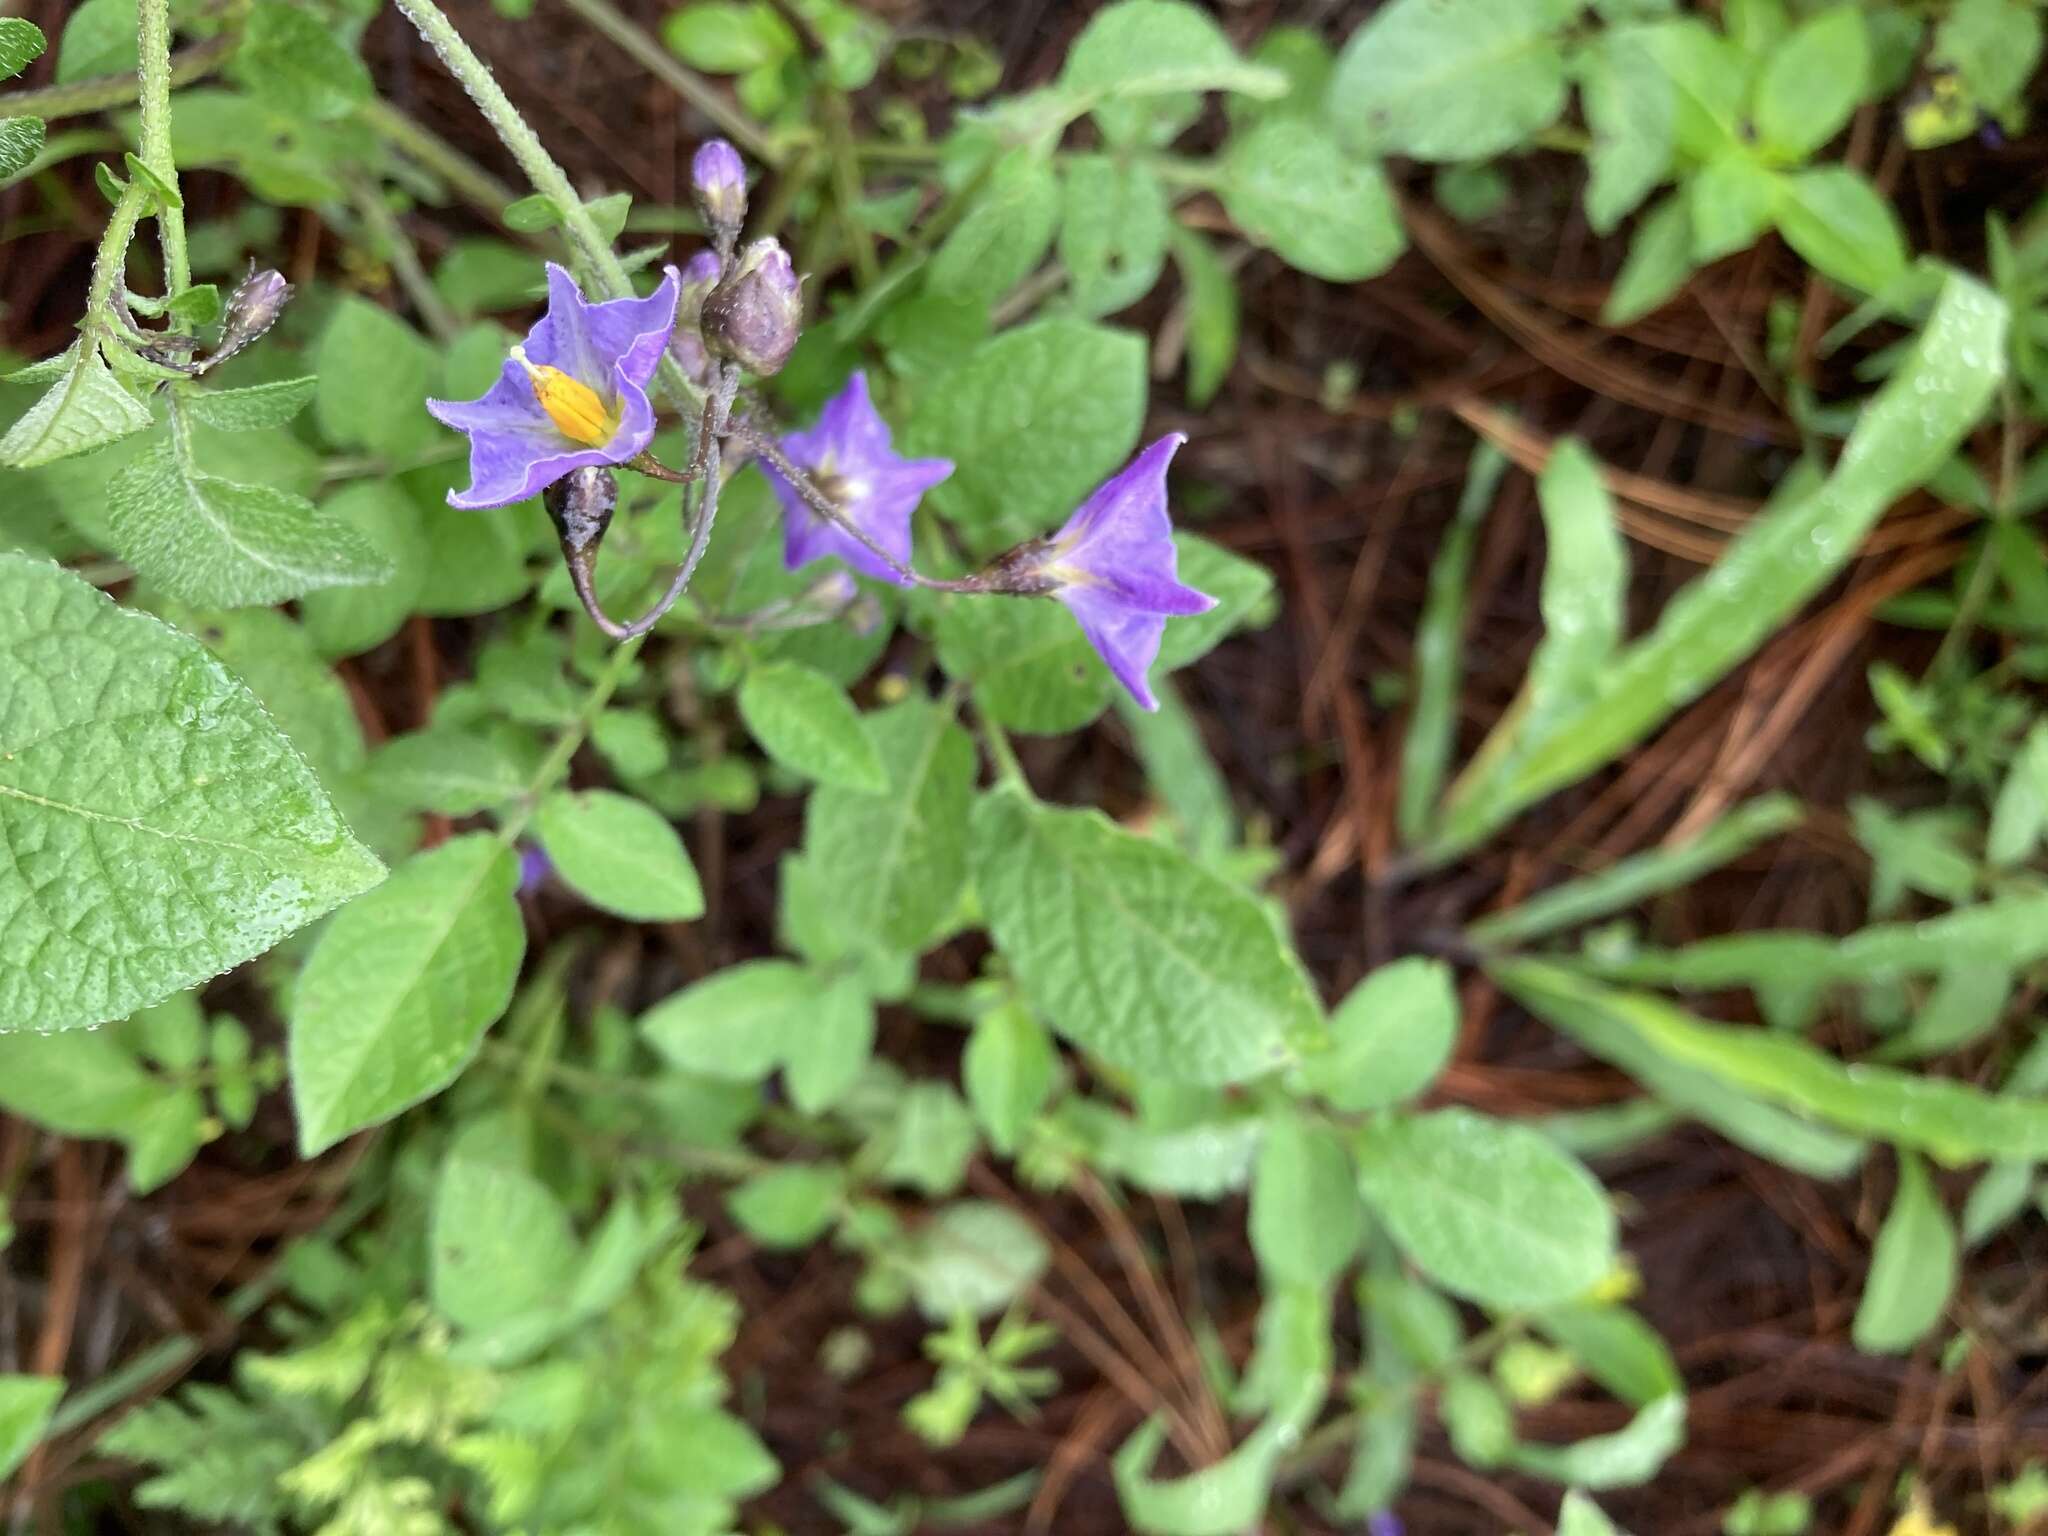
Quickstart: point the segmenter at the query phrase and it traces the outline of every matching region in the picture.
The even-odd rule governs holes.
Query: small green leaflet
[[[687,921],[703,915],[704,901],[696,871],[678,834],[665,817],[644,803],[611,791],[595,790],[551,795],[536,813],[535,832],[561,878],[594,905],[637,922]]]
[[[1007,788],[985,796],[975,814],[972,841],[975,882],[995,940],[1034,1003],[1055,1029],[1119,1068],[1171,1080],[1212,1086],[1243,1081],[1287,1065],[1302,1047],[1313,1047],[1325,1033],[1320,1009],[1301,969],[1254,898],[1173,849],[1124,832],[1098,813],[1054,809]]]
[[[0,1485],[4,1483],[36,1447],[66,1387],[63,1378],[9,1374],[0,1376]]]
[[[0,838],[14,853],[0,873],[0,907],[9,942],[0,955],[0,1017],[9,1029],[57,1030],[120,1018],[239,964],[383,878],[382,866],[351,835],[304,761],[251,696],[203,646],[143,613],[121,608],[76,576],[26,556],[0,554],[0,653],[8,656],[8,688],[0,707]]]
[[[349,526],[318,511],[303,498],[270,486],[241,484],[194,471],[173,441],[154,443],[116,474],[108,488],[108,523],[114,551],[170,596],[196,605],[214,607],[269,606],[322,588],[382,582],[394,574],[390,559]]]
[[[1900,1182],[1890,1210],[1877,1237],[1863,1295],[1851,1331],[1856,1348],[1869,1353],[1907,1353],[1939,1322],[1956,1280],[1958,1254],[1956,1233],[1931,1178],[1918,1158],[1903,1152],[1899,1160]]]
[[[36,25],[23,19],[7,17],[0,19],[0,80],[8,79],[20,73],[44,51],[46,44],[45,36]]]
[[[512,851],[489,834],[470,834],[411,858],[371,898],[353,904],[323,931],[300,976],[290,1006],[288,1056],[302,1155],[310,1158],[363,1127],[381,1122],[443,1089],[459,1075],[510,1000],[526,946],[524,922],[515,898],[519,867]]]
[[[46,126],[42,119],[31,116],[0,119],[0,188],[4,186],[30,166],[41,152],[46,141]]]
[[[312,400],[318,381],[311,375],[228,390],[195,389],[180,396],[180,407],[198,422],[226,431],[257,431],[286,425]]]
[[[1272,249],[1296,269],[1333,281],[1359,280],[1383,273],[1403,251],[1406,239],[1386,176],[1377,162],[1352,157],[1319,122],[1301,115],[1269,116],[1233,139],[1225,156],[1220,194],[1227,210],[1249,237]]]
[[[809,778],[860,792],[881,793],[887,786],[882,761],[846,691],[824,674],[795,662],[781,661],[751,667],[738,692],[738,706],[744,723],[772,758]]]
[[[673,1065],[686,1071],[727,1080],[751,1082],[765,1078],[783,1061],[815,1007],[820,988],[817,978],[800,966],[784,960],[756,960],[730,966],[668,997],[643,1014],[638,1027],[651,1046]]]
[[[102,359],[95,344],[78,343],[65,356],[64,371],[0,439],[0,467],[27,469],[86,453],[148,428],[154,420],[148,408],[125,390]]]
[[[1347,1149],[1334,1131],[1303,1116],[1277,1113],[1270,1123],[1256,1163],[1251,1192],[1249,1227],[1250,1240],[1263,1272],[1272,1283],[1320,1287],[1333,1282],[1351,1262],[1365,1234],[1365,1219]]]
[[[1242,61],[1214,19],[1186,0],[1122,0],[1099,11],[1075,39],[1056,85],[1073,111],[1092,110],[1111,142],[1128,142],[1145,123],[1143,98],[1217,90],[1270,99],[1285,95],[1289,81],[1280,71]]]
[[[1292,1076],[1294,1087],[1313,1094],[1341,1112],[1356,1113],[1389,1107],[1421,1094],[1444,1068],[1455,1044],[1460,1012],[1449,968],[1441,961],[1411,956],[1376,969],[1354,988],[1331,1017],[1332,1048],[1305,1059]]]
[[[1361,1130],[1354,1145],[1361,1187],[1370,1206],[1408,1257],[1444,1288],[1489,1306],[1523,1308],[1567,1301],[1587,1291],[1609,1271],[1616,1257],[1616,1219],[1599,1184],[1582,1166],[1533,1129],[1459,1109],[1380,1120]]]

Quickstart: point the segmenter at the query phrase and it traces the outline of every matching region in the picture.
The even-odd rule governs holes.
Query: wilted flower
[[[814,428],[785,435],[778,445],[794,464],[808,471],[812,485],[841,509],[846,518],[901,564],[909,565],[912,514],[925,491],[949,477],[955,466],[945,459],[905,459],[893,450],[890,428],[873,406],[864,372],[854,372],[843,389],[826,404]],[[847,532],[813,510],[789,482],[764,461],[763,467],[784,509],[785,563],[791,570],[834,554],[852,569],[900,585],[906,580]]]
[[[747,196],[744,164],[737,150],[725,139],[712,139],[702,144],[695,153],[692,163],[692,186],[699,209],[714,232],[721,230],[736,232],[745,219]]]
[[[543,505],[555,527],[565,556],[573,561],[593,554],[608,530],[616,508],[618,494],[616,478],[609,469],[601,466],[580,466],[549,487],[543,495]]]
[[[447,497],[452,506],[467,509],[491,508],[527,499],[579,467],[623,463],[645,450],[655,431],[654,413],[645,390],[671,337],[678,297],[679,275],[671,266],[655,293],[646,298],[587,303],[566,270],[548,265],[549,308],[507,360],[498,379],[478,401],[427,401],[433,416],[471,438],[471,486]]]
[[[753,241],[742,254],[735,270],[721,281],[703,300],[701,318],[703,340],[712,353],[737,362],[757,376],[771,376],[783,366],[798,341],[801,320],[800,285],[787,254],[773,237]]]
[[[989,573],[991,589],[1050,596],[1065,604],[1114,676],[1146,710],[1159,707],[1145,676],[1158,654],[1167,618],[1205,612],[1216,600],[1178,581],[1176,550],[1166,506],[1165,473],[1185,434],[1174,433],[1158,439],[1089,496],[1055,535],[1021,545],[999,559]]]

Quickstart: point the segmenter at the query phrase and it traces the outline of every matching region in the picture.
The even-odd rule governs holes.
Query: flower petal
[[[1052,594],[1070,610],[1089,642],[1113,674],[1143,709],[1156,712],[1158,704],[1146,678],[1161,646],[1166,616],[1136,611],[1100,589],[1072,585]]]
[[[599,303],[588,303],[567,271],[551,262],[547,268],[549,303],[547,312],[533,327],[525,343],[525,353],[533,363],[557,367],[591,388],[603,390],[610,386],[616,368],[642,388],[653,375],[674,326],[680,279],[675,267],[666,268],[661,285],[647,298],[629,298]]]

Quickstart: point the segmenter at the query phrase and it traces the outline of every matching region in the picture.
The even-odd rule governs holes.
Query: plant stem
[[[531,819],[542,796],[555,787],[565,774],[596,720],[625,679],[642,645],[638,636],[613,650],[587,693],[574,721],[564,729],[529,782],[520,808],[504,820],[497,833],[500,843],[510,845],[518,839]]]
[[[102,326],[115,290],[123,275],[126,255],[149,194],[140,184],[131,182],[116,205],[97,247],[82,327],[90,328]]]
[[[138,14],[140,109],[140,161],[175,194],[179,183],[170,141],[172,72],[170,53],[169,0],[140,0]],[[182,206],[160,203],[156,213],[160,243],[165,263],[166,297],[175,295],[190,286],[191,276]],[[172,319],[172,329],[183,330],[182,323]]]
[[[606,0],[565,0],[566,6],[696,108],[728,136],[756,158],[773,167],[781,164],[782,152],[761,129],[697,75],[683,67],[676,58]]]
[[[352,203],[366,226],[382,244],[395,273],[427,327],[443,345],[452,343],[461,331],[461,322],[428,276],[410,238],[382,194],[381,188],[365,180],[350,178],[349,184]]]
[[[136,73],[95,77],[39,89],[0,95],[0,119],[31,115],[50,120],[79,116],[126,106],[137,99],[138,79]],[[166,79],[169,88],[190,84],[212,73],[234,50],[240,39],[231,32],[189,47],[170,57]]]
[[[590,282],[608,300],[635,295],[625,268],[603,238],[579,194],[496,81],[488,65],[473,51],[433,0],[396,0],[396,5],[452,73],[512,155],[534,188],[557,206],[571,247]],[[671,356],[663,357],[660,376],[670,396],[694,406],[703,400],[703,393]]]

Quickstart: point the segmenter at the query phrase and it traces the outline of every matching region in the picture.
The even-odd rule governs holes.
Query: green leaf
[[[8,693],[0,708],[0,839],[17,851],[0,876],[0,911],[10,912],[7,953],[0,955],[0,1012],[6,1026],[47,1032],[121,1017],[241,963],[381,879],[382,866],[354,840],[307,767],[254,700],[202,646],[143,613],[118,607],[90,585],[48,563],[0,553],[0,653],[8,658]]]
[[[1983,114],[1993,116],[2013,128],[2024,120],[2024,91],[2043,53],[2043,21],[2026,0],[1959,0],[1940,18],[1925,63],[1930,76],[1952,81],[1948,88],[1928,91],[1901,113],[1907,142],[1914,148],[1928,148],[1963,138],[1976,131]]]
[[[1670,1053],[1630,1025],[1619,994],[1609,993],[1556,968],[1518,964],[1492,967],[1492,974],[1523,1004],[1595,1054],[1624,1070],[1665,1102],[1686,1112],[1752,1152],[1816,1178],[1838,1178],[1852,1170],[1863,1156],[1863,1143],[1801,1116],[1784,1111]]]
[[[1200,236],[1176,223],[1171,230],[1170,245],[1184,284],[1187,313],[1186,339],[1189,403],[1198,409],[1210,403],[1235,362],[1240,328],[1240,304],[1235,279],[1209,243]]]
[[[96,346],[80,342],[69,351],[67,369],[0,439],[0,467],[27,469],[87,453],[152,426],[153,418],[147,406],[130,395],[103,361]]]
[[[155,208],[162,210],[183,210],[183,199],[176,187],[160,175],[132,152],[124,153],[124,165],[129,174],[129,179],[148,192]]]
[[[1899,1187],[1873,1248],[1870,1267],[1852,1329],[1853,1343],[1865,1353],[1907,1353],[1939,1323],[1956,1280],[1958,1255],[1956,1235],[1934,1184],[1917,1157],[1901,1152]]]
[[[1099,154],[1081,154],[1066,159],[1061,172],[1062,205],[1057,245],[1077,308],[1085,315],[1105,314],[1130,306],[1152,289],[1163,270],[1171,222],[1167,189],[1150,165]]]
[[[29,21],[12,17],[0,18],[0,80],[8,79],[20,73],[45,50],[46,40],[41,30]]]
[[[113,550],[170,597],[202,607],[270,606],[322,588],[382,582],[394,574],[390,560],[348,525],[320,513],[302,497],[270,486],[241,484],[194,471],[173,441],[163,440],[144,450],[114,476],[107,489],[108,533]]]
[[[377,1124],[440,1091],[458,1077],[509,1002],[525,950],[525,925],[515,897],[519,863],[510,849],[488,834],[470,834],[410,859],[370,897],[353,904],[322,932],[298,980],[289,1008],[288,1058],[302,1156],[313,1156],[365,1126]]]
[[[729,3],[725,0],[699,0],[669,14],[661,28],[662,41],[691,67],[716,74],[735,75],[778,63],[797,54],[801,43],[787,21],[768,3]]]
[[[987,1201],[970,1201],[947,1205],[915,1233],[905,1256],[913,1296],[921,1312],[932,1321],[943,1321],[964,1312],[975,1317],[999,1312],[1033,1287],[1050,1262],[1050,1248],[1034,1226],[1007,1206]]]
[[[1430,572],[1425,606],[1415,632],[1413,701],[1403,741],[1397,819],[1403,842],[1420,841],[1430,823],[1455,747],[1457,698],[1462,669],[1462,646],[1471,562],[1479,526],[1494,501],[1507,461],[1500,451],[1482,439],[1473,449],[1454,516],[1442,538]]]
[[[1251,1436],[1221,1461],[1177,1479],[1157,1480],[1148,1474],[1166,1437],[1166,1425],[1158,1415],[1151,1419],[1118,1450],[1112,1465],[1121,1504],[1132,1529],[1144,1536],[1236,1536],[1261,1524],[1281,1460],[1298,1444],[1304,1425],[1322,1402],[1322,1383],[1317,1379],[1299,1400],[1269,1414]]]
[[[875,1003],[857,976],[845,974],[821,986],[809,1020],[793,1033],[785,1066],[785,1084],[791,1102],[804,1114],[821,1114],[849,1095],[871,1061],[876,1033]]]
[[[1970,278],[1952,273],[1914,349],[1861,413],[1832,476],[1817,490],[1794,489],[1746,526],[1713,568],[1667,603],[1653,631],[1622,650],[1570,707],[1556,712],[1536,739],[1489,743],[1451,792],[1442,828],[1423,856],[1434,863],[1465,849],[1530,803],[1598,768],[1640,740],[1741,661],[1851,558],[1868,530],[1896,498],[1939,469],[1980,416],[2001,376],[2007,312],[1995,295]]]
[[[1250,1079],[1288,1064],[1298,1048],[1316,1046],[1325,1028],[1315,999],[1297,963],[1254,898],[1174,850],[1120,830],[1097,812],[1065,811],[1039,805],[1012,789],[986,795],[974,814],[973,847],[976,886],[997,944],[1037,1009],[1055,1029],[1119,1068],[1172,1081],[1216,1086]]]
[[[1289,81],[1279,71],[1243,62],[1215,21],[1188,0],[1119,0],[1096,13],[1071,46],[1057,85],[1080,108],[1092,111],[1111,142],[1129,142],[1146,121],[1139,99],[1203,91],[1229,91],[1270,99],[1284,94]]]
[[[146,1070],[115,1032],[80,1030],[53,1037],[30,1033],[0,1034],[0,1106],[38,1126],[69,1137],[118,1138],[164,1094],[167,1085]]]
[[[438,372],[439,358],[406,323],[366,300],[350,297],[338,304],[316,347],[315,416],[322,436],[336,446],[403,458],[430,443],[448,441],[423,408],[428,387]],[[473,528],[477,514],[461,514],[464,528]]]
[[[1781,234],[1800,256],[1830,279],[1872,296],[1884,293],[1907,276],[1910,258],[1898,215],[1867,178],[1851,167],[1836,165],[1805,171],[1781,180],[1776,217]]]
[[[1621,1430],[1588,1437],[1567,1446],[1518,1443],[1505,1459],[1516,1469],[1555,1481],[1598,1489],[1638,1486],[1649,1481],[1685,1442],[1686,1398],[1676,1391],[1641,1408]]]
[[[1609,326],[1624,327],[1661,307],[1681,289],[1693,270],[1691,217],[1686,196],[1681,192],[1668,196],[1645,215],[1637,227],[1627,255],[1602,307],[1601,320]]]
[[[1751,115],[1764,151],[1790,160],[1802,160],[1833,138],[1847,123],[1866,88],[1869,68],[1869,39],[1860,6],[1843,3],[1804,20],[1781,45],[1772,48],[1756,89]]]
[[[1624,1536],[1620,1529],[1584,1494],[1576,1490],[1566,1492],[1560,1514],[1556,1536]]]
[[[956,1091],[946,1082],[917,1081],[905,1088],[894,1108],[888,1134],[889,1151],[877,1177],[882,1184],[917,1189],[930,1199],[954,1193],[964,1179],[977,1142],[973,1118]]]
[[[934,254],[926,272],[931,293],[950,300],[992,302],[1033,272],[1051,246],[1060,210],[1059,186],[1049,157],[1036,149],[1011,150],[994,168],[982,193]]]
[[[972,744],[947,711],[915,697],[863,718],[883,763],[888,789],[877,795],[827,784],[813,793],[806,807],[804,846],[825,889],[861,895],[831,915],[833,926],[849,940],[893,949],[920,950],[953,914],[966,879],[967,822],[976,760]]]
[[[138,8],[135,0],[87,0],[72,11],[60,37],[58,62],[55,78],[57,84],[116,74],[135,75],[138,65]]]
[[[790,1249],[808,1246],[830,1227],[844,1198],[845,1174],[831,1164],[790,1164],[751,1177],[727,1195],[727,1208],[742,1228],[768,1248]]]
[[[1730,811],[1687,842],[1675,848],[1658,848],[1622,859],[1605,870],[1576,879],[1471,925],[1466,932],[1473,942],[1487,946],[1515,946],[1635,906],[1649,896],[1683,888],[1701,876],[1736,859],[1758,844],[1798,826],[1805,817],[1801,805],[1790,796],[1770,793]]]
[[[460,1328],[479,1332],[497,1329],[543,1306],[559,1304],[577,1265],[578,1247],[562,1203],[532,1174],[489,1155],[478,1136],[458,1136],[440,1169],[428,1232],[430,1300],[443,1317]]]
[[[1306,1059],[1290,1077],[1297,1089],[1312,1093],[1340,1112],[1359,1113],[1390,1107],[1420,1095],[1435,1079],[1449,1059],[1456,1041],[1460,1012],[1449,968],[1439,961],[1414,956],[1379,967],[1353,989],[1331,1018],[1332,1049]]]
[[[1229,551],[1199,535],[1183,532],[1175,534],[1178,579],[1215,599],[1215,606],[1203,613],[1168,620],[1153,671],[1155,676],[1178,670],[1200,659],[1235,630],[1249,623],[1265,622],[1270,616],[1268,605],[1274,588],[1273,574],[1264,566]]]
[[[166,313],[191,325],[203,327],[217,324],[222,317],[223,303],[218,286],[211,283],[197,283],[182,289],[167,302]],[[305,381],[309,389],[313,382],[309,376]],[[293,381],[281,381],[287,385]]]
[[[1352,158],[1317,121],[1292,115],[1269,117],[1233,138],[1224,159],[1220,195],[1230,215],[1250,238],[1270,248],[1297,269],[1335,282],[1373,277],[1389,268],[1405,247],[1405,237],[1386,176],[1377,162]]]
[[[981,346],[964,365],[926,385],[917,399],[904,450],[908,455],[951,457],[957,471],[929,493],[928,502],[957,524],[977,549],[992,551],[1049,530],[1127,458],[1136,444],[1145,408],[1144,342],[1136,335],[1063,318],[1020,326]]]
[[[1482,160],[1516,147],[1558,118],[1567,100],[1564,55],[1553,35],[1571,10],[1537,0],[1467,0],[1449,7],[1436,0],[1394,0],[1361,25],[1342,49],[1325,107],[1351,149],[1366,155],[1398,154],[1426,161]]]
[[[328,657],[355,655],[373,648],[395,635],[415,609],[423,606],[429,552],[414,502],[392,483],[366,479],[344,487],[318,504],[322,516],[351,528],[387,559],[393,573],[381,582],[322,589],[307,594],[298,602],[302,621],[317,647]]]
[[[46,124],[41,118],[25,115],[0,120],[0,188],[4,186],[25,171],[43,151],[47,136]]]
[[[1584,692],[1610,660],[1621,639],[1628,569],[1616,515],[1596,462],[1577,439],[1563,439],[1539,476],[1537,489],[1546,542],[1540,605],[1545,630],[1529,665],[1525,694],[1526,729],[1535,731]]]
[[[1568,1351],[1587,1375],[1624,1401],[1641,1407],[1683,1390],[1683,1381],[1667,1344],[1639,1315],[1622,1307],[1588,1301],[1545,1310],[1534,1318],[1536,1327]]]
[[[233,73],[254,95],[309,119],[324,121],[343,117],[369,100],[374,90],[367,70],[329,23],[287,0],[256,0],[246,23],[242,41],[233,56]]]
[[[1593,141],[1587,155],[1589,172],[1585,200],[1587,219],[1596,234],[1609,235],[1670,172],[1675,144],[1676,93],[1672,81],[1632,27],[1603,30],[1578,53],[1576,65],[1584,110]]]
[[[1986,859],[1996,868],[2009,868],[2030,859],[2040,844],[2044,828],[2048,828],[2048,723],[2037,723],[2029,732],[2012,763],[1994,801],[1986,845]]]
[[[887,786],[882,761],[855,708],[843,689],[821,672],[794,662],[780,661],[750,667],[738,693],[738,708],[748,729],[771,757],[793,770],[819,782],[869,793],[881,793]]]
[[[561,879],[594,905],[635,922],[677,922],[695,919],[704,912],[704,899],[695,868],[675,828],[661,814],[638,800],[610,791],[592,790],[574,793],[558,792],[543,802],[536,815],[535,832]]]
[[[1407,1256],[1444,1288],[1488,1306],[1523,1308],[1562,1302],[1585,1292],[1607,1273],[1615,1261],[1616,1219],[1599,1184],[1585,1169],[1538,1132],[1459,1108],[1426,1114],[1397,1116],[1365,1126],[1354,1144],[1361,1188],[1369,1204]]]
[[[63,1378],[20,1375],[0,1375],[0,1480],[5,1480],[25,1461],[39,1442],[65,1387]]]
[[[1365,1219],[1346,1147],[1333,1130],[1295,1114],[1278,1114],[1272,1119],[1255,1166],[1250,1200],[1249,1237],[1262,1271],[1271,1283],[1322,1287],[1334,1282],[1355,1257],[1365,1233]]]
[[[981,598],[952,599],[941,608],[935,633],[939,662],[949,675],[973,684],[975,706],[999,724],[1019,732],[1064,735],[1094,721],[1107,706],[1116,684],[1068,610],[1053,601],[991,602]]]
[[[684,1070],[726,1080],[750,1082],[766,1078],[791,1050],[816,1006],[820,990],[817,978],[800,966],[781,960],[758,960],[734,965],[678,992],[646,1011],[637,1026],[652,1047],[672,1064]]]
[[[1690,257],[1695,266],[1703,266],[1749,247],[1769,227],[1780,200],[1783,177],[1760,163],[1746,147],[1737,145],[1719,153],[1685,182],[1683,192],[1687,201],[1692,242]]]
[[[2048,1160],[2048,1099],[1986,1093],[1965,1083],[1867,1063],[1848,1065],[1804,1041],[1766,1030],[1706,1023],[1656,995],[1603,988],[1555,967],[1521,962],[1495,968],[1495,974],[1518,995],[1567,997],[1637,1037],[1675,1065],[1856,1133],[1878,1137],[1925,1153],[1945,1164],[2012,1159]]]
[[[1000,1155],[1013,1155],[1029,1125],[1049,1097],[1058,1071],[1058,1055],[1051,1039],[1028,1010],[1014,1003],[1007,1003],[984,1014],[976,1022],[963,1055],[961,1075],[967,1098],[992,1146]]]
[[[438,726],[396,738],[377,750],[368,767],[371,787],[400,811],[427,811],[450,816],[469,816],[528,794],[540,765],[538,749],[531,738],[511,727],[472,730]]]
[[[240,388],[223,390],[194,389],[179,396],[179,406],[198,422],[225,431],[258,431],[287,425],[313,398],[318,381],[312,375]]]

